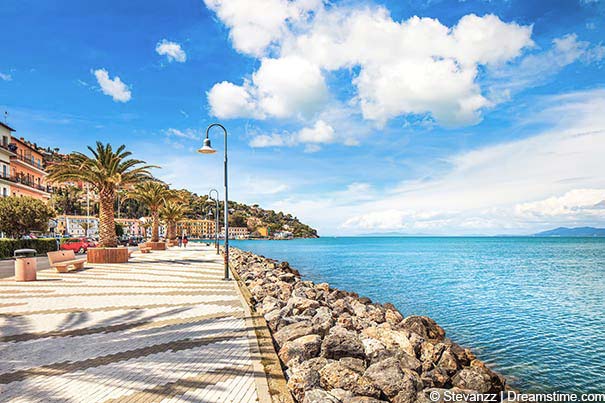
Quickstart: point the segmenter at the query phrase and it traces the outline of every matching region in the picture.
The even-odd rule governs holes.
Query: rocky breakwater
[[[505,380],[476,358],[472,352],[454,343],[445,337],[445,331],[430,318],[421,316],[404,316],[391,304],[378,304],[354,293],[332,288],[327,283],[316,284],[310,281],[303,281],[299,273],[285,262],[280,263],[248,252],[233,250],[231,254],[232,266],[251,292],[253,308],[263,315],[271,331],[276,349],[285,369],[288,387],[295,399],[301,403],[324,402],[369,403],[383,402],[406,403],[426,403],[437,400],[443,400],[447,393],[484,394],[497,394],[505,389]]]

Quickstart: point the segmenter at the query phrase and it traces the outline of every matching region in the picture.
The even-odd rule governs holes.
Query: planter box
[[[166,243],[164,242],[152,242],[148,241],[150,242],[146,242],[146,246],[151,248],[153,250],[166,250]]]
[[[129,257],[128,248],[123,247],[121,248],[89,248],[87,252],[87,263],[124,263],[128,262]]]
[[[178,244],[178,240],[170,240],[168,241],[167,242],[167,246],[170,247],[177,246]]]

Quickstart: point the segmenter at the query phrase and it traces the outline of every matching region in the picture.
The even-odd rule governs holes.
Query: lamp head
[[[209,138],[205,138],[203,142],[203,144],[202,148],[198,149],[197,151],[202,154],[211,154],[216,153],[216,150],[212,148],[210,139]]]

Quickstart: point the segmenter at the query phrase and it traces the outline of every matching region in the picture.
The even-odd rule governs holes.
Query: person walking
[[[188,237],[186,236],[184,236],[183,239],[183,245],[186,249],[188,241]]]
[[[178,239],[178,247],[181,248],[182,246],[182,240],[183,240],[182,236],[179,236]]]

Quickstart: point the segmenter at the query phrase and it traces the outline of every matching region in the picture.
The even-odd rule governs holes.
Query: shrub
[[[54,211],[43,201],[30,197],[11,196],[0,198],[0,231],[10,237],[17,238],[30,232],[34,232],[38,231],[45,232],[48,228],[49,219],[54,215]]]
[[[12,257],[16,249],[34,249],[38,252],[38,256],[42,256],[49,252],[57,250],[57,241],[53,238],[41,238],[37,239],[0,239],[0,258],[5,258]]]

